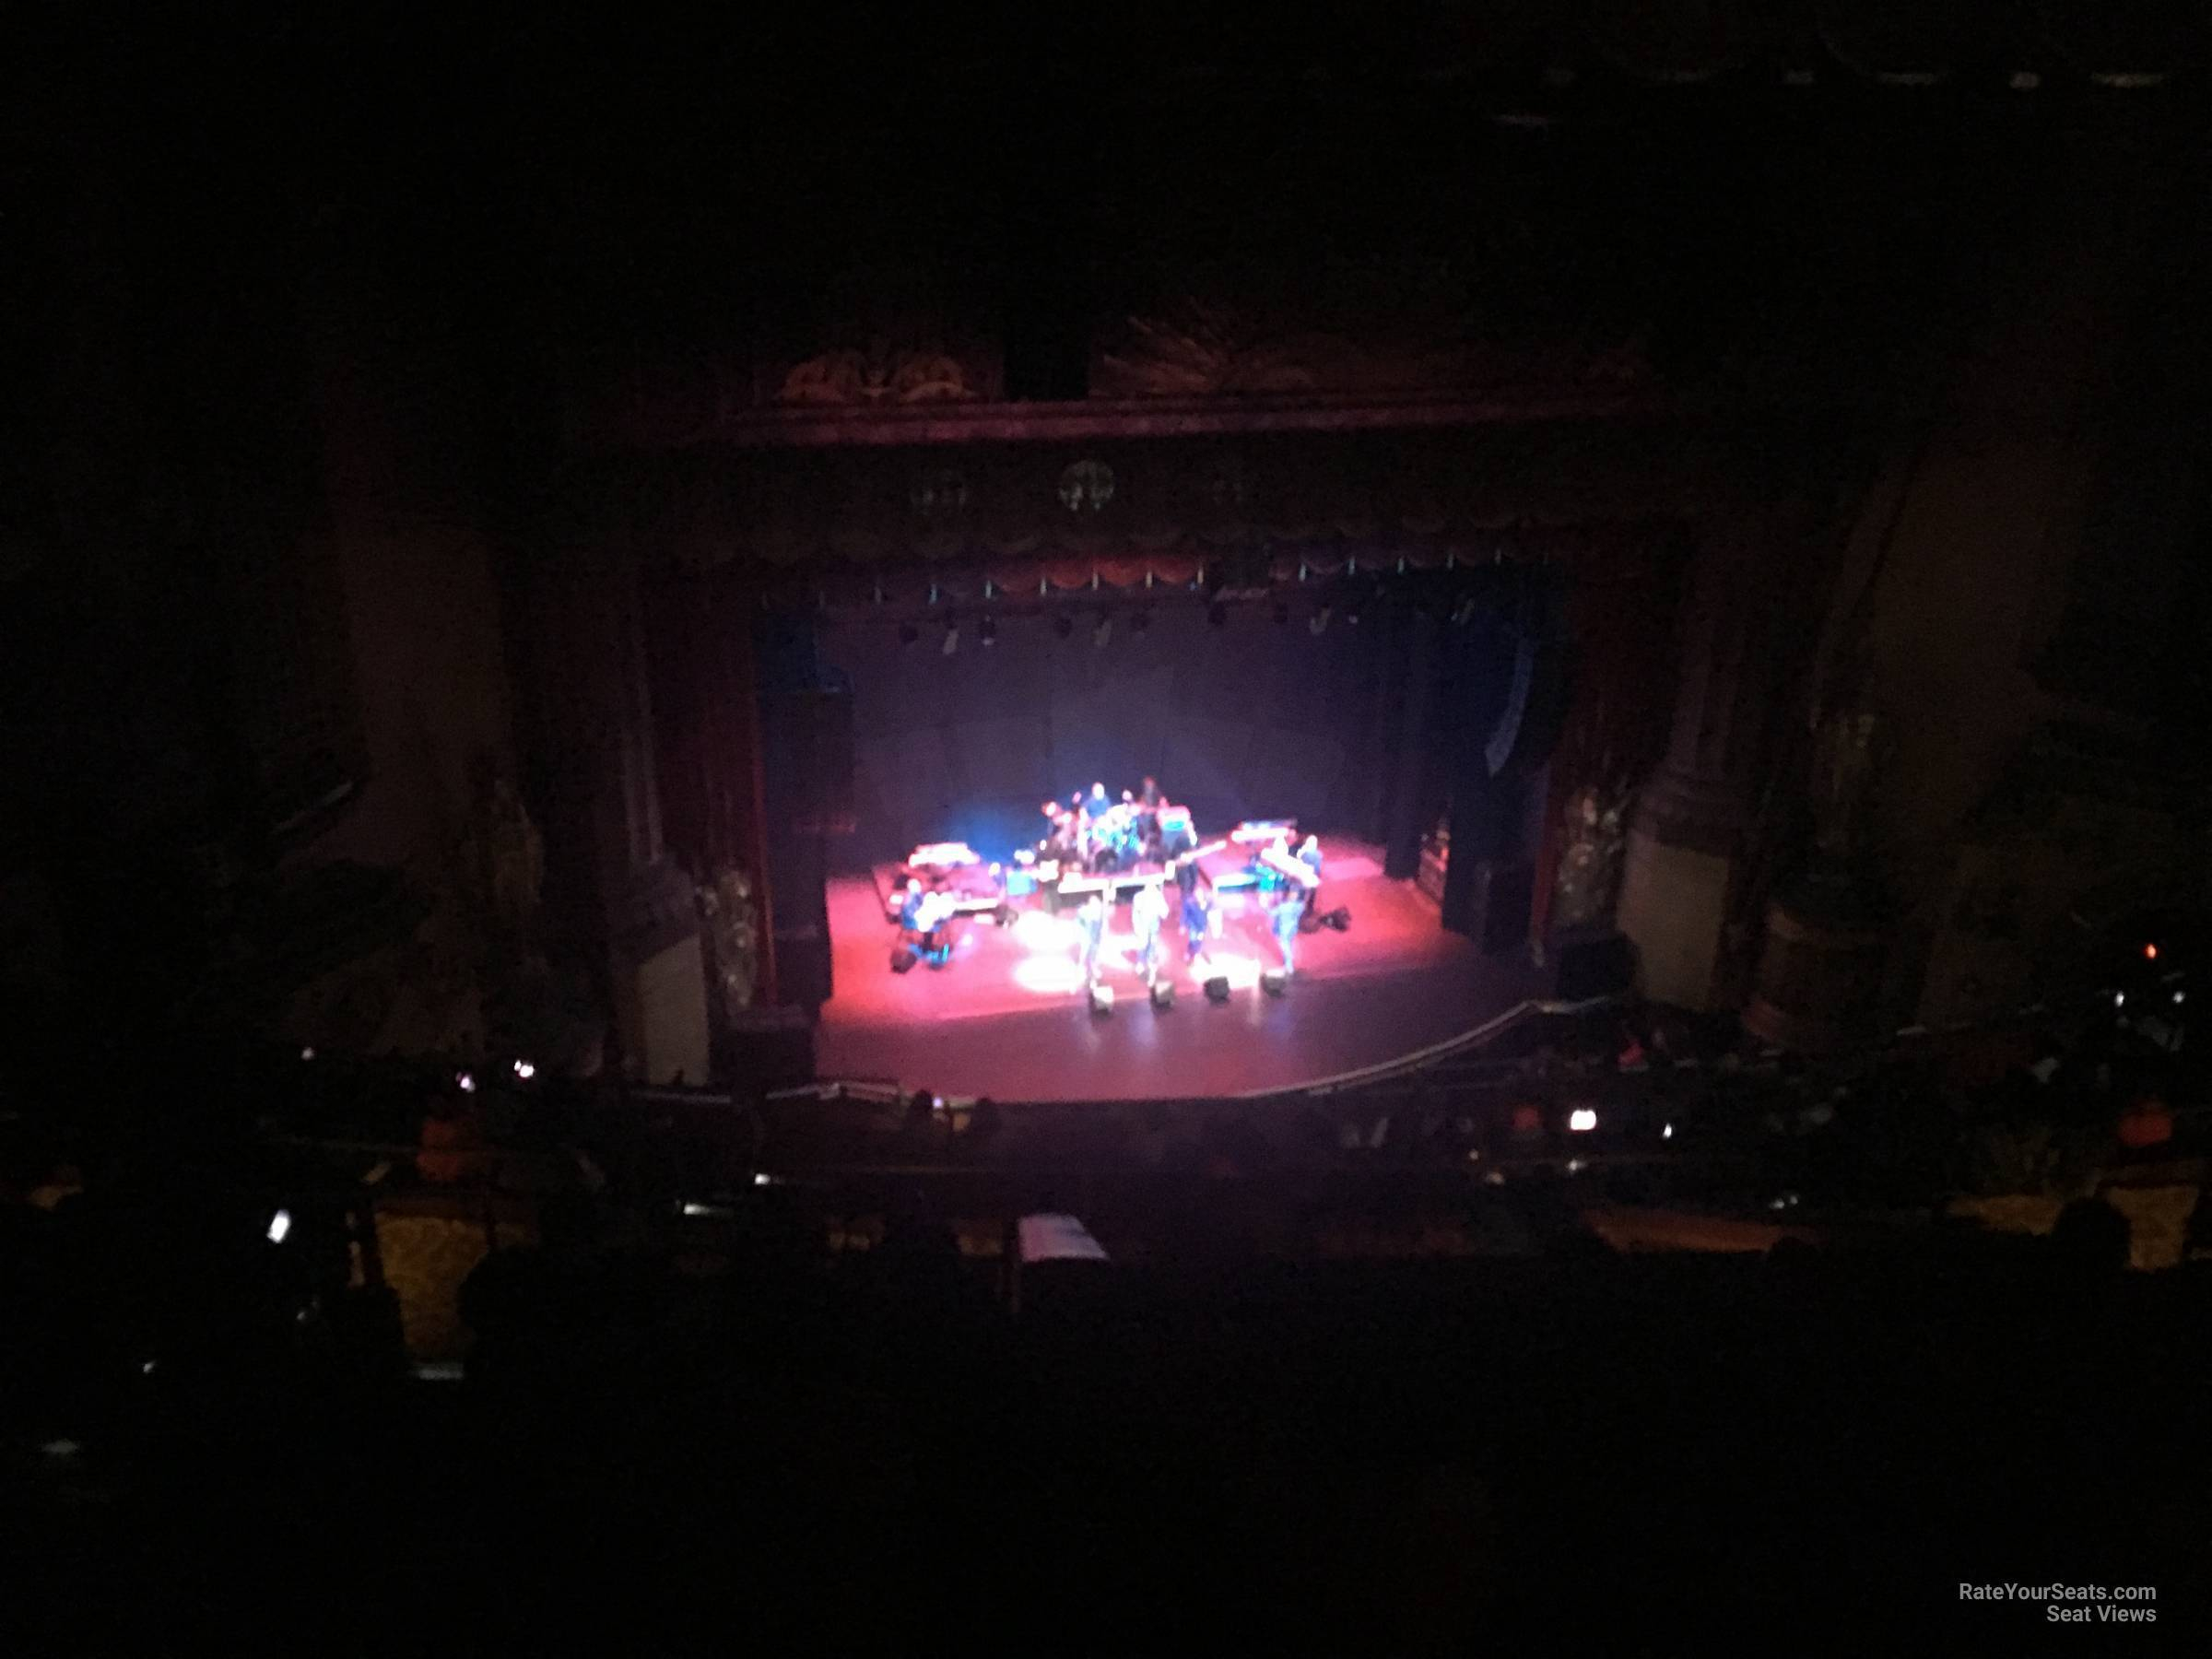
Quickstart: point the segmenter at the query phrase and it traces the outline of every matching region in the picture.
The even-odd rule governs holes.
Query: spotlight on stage
[[[994,644],[996,636],[995,618],[986,618],[980,622],[978,629],[978,637],[980,644],[986,649]]]
[[[1261,976],[1262,988],[1269,996],[1279,997],[1285,994],[1288,977],[1282,968],[1270,968],[1264,971]]]
[[[1064,641],[1069,639],[1073,632],[1073,618],[1065,615],[1060,615],[1053,619],[1053,632],[1057,638]]]
[[[1173,1008],[1175,998],[1175,986],[1173,981],[1163,979],[1151,983],[1149,994],[1152,1006],[1158,1010],[1168,1010]]]
[[[1094,1016],[1107,1016],[1112,1014],[1114,1003],[1114,992],[1111,984],[1094,983],[1088,987],[1088,1000],[1090,1010]]]
[[[898,634],[899,641],[901,647],[913,647],[919,641],[919,630],[912,623],[903,623],[899,626]]]
[[[1228,607],[1220,602],[1216,602],[1208,607],[1207,618],[1209,625],[1217,629],[1224,628],[1228,620]]]
[[[960,639],[960,629],[957,621],[948,624],[946,629],[941,649],[944,655],[949,656],[957,653]]]
[[[1216,973],[1205,982],[1205,994],[1208,1001],[1216,1005],[1225,1005],[1230,1001],[1231,991],[1230,981],[1225,973]]]

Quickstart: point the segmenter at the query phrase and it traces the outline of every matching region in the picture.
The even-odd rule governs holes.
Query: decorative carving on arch
[[[975,366],[947,350],[932,346],[898,346],[877,335],[864,346],[831,349],[799,361],[784,371],[774,401],[784,406],[900,406],[982,400],[991,391]]]
[[[1315,278],[1253,270],[1207,270],[1144,281],[1155,293],[1097,340],[1090,393],[1103,398],[1180,398],[1329,395],[1418,396],[1495,388],[1628,383],[1645,377],[1646,367],[1633,340],[1610,338],[1597,326],[1529,330],[1484,312],[1459,265],[1448,260],[1380,260],[1333,267]],[[1506,231],[1496,232],[1500,272],[1509,274],[1526,262]]]

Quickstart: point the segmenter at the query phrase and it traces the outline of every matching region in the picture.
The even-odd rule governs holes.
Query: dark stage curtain
[[[830,839],[847,828],[852,770],[849,701],[842,677],[825,667],[818,654],[815,623],[810,616],[771,611],[759,614],[751,627],[759,694],[764,847],[775,903],[771,924],[780,1002],[816,1009],[832,994],[827,895]]]
[[[1674,698],[1677,592],[1684,544],[1656,537],[1642,557],[1580,570],[1566,601],[1573,649],[1573,672],[1565,720],[1551,757],[1535,865],[1531,932],[1541,937],[1548,925],[1569,804],[1577,792],[1591,788],[1607,802],[1625,801],[1629,788],[1644,776],[1662,753]]]
[[[739,872],[752,884],[761,930],[758,993],[764,1005],[783,1002],[777,942],[782,904],[768,839],[755,626],[759,608],[754,590],[729,573],[673,574],[647,583],[648,661],[665,843],[697,881],[710,881],[725,869]],[[802,917],[818,901],[802,893],[797,903]]]

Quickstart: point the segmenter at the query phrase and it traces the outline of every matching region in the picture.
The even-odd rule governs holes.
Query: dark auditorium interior
[[[1380,0],[1372,5],[743,8],[90,5],[0,18],[0,1558],[11,1650],[1100,1653],[1288,1653],[2007,1651],[2076,1623],[2130,1651],[2206,1628],[2212,1595],[2212,1045],[2186,1046],[2196,959],[2212,942],[2212,11],[2177,0]]]

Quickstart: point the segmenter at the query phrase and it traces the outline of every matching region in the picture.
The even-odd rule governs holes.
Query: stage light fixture
[[[1150,1000],[1153,1006],[1159,1010],[1172,1009],[1175,998],[1175,985],[1171,980],[1161,979],[1153,982],[1150,988]]]
[[[1114,992],[1111,985],[1100,983],[1091,985],[1088,989],[1089,1008],[1094,1016],[1107,1016],[1112,1014],[1114,1002]]]
[[[1073,619],[1065,614],[1055,618],[1053,623],[1053,632],[1057,638],[1065,641],[1073,635]]]
[[[960,629],[958,622],[947,623],[941,649],[943,654],[948,657],[956,653],[959,647],[960,637]]]
[[[1228,1004],[1231,994],[1231,982],[1227,974],[1216,973],[1205,982],[1205,994],[1208,1001],[1218,1006]]]
[[[979,643],[986,649],[994,644],[996,637],[995,618],[986,618],[979,623],[978,633]]]
[[[1587,1133],[1594,1131],[1598,1124],[1598,1117],[1594,1110],[1587,1108],[1577,1108],[1571,1111],[1567,1125],[1571,1133]]]
[[[899,628],[898,634],[900,645],[903,648],[911,648],[919,641],[919,630],[912,623],[901,623]]]
[[[1217,629],[1225,628],[1228,618],[1228,609],[1225,604],[1216,602],[1208,607],[1207,618],[1209,625]]]
[[[1280,997],[1285,994],[1288,976],[1285,970],[1278,968],[1270,968],[1264,971],[1261,977],[1262,989],[1270,996]]]

